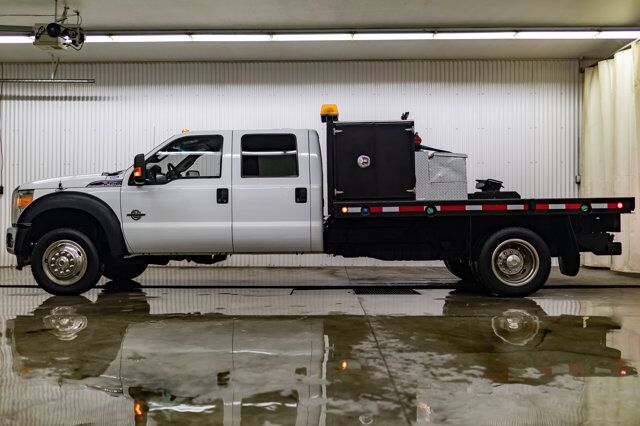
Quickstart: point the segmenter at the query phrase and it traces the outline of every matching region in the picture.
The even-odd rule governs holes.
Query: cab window
[[[177,140],[162,148],[148,159],[146,164],[148,183],[153,184],[165,183],[178,179],[211,178],[219,178],[221,174],[222,152],[223,137],[219,135],[205,135],[201,136],[188,136]]]
[[[243,178],[258,177],[298,177],[298,160],[295,134],[248,134],[241,137],[241,175]]]

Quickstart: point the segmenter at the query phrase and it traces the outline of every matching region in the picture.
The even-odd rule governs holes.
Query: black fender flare
[[[128,253],[120,222],[116,214],[108,204],[93,195],[72,191],[59,191],[37,198],[23,211],[18,220],[18,228],[23,231],[21,241],[20,248],[16,243],[16,253],[25,254],[28,249],[24,245],[29,244],[28,231],[36,218],[42,214],[55,209],[77,210],[92,216],[102,228],[111,254],[117,257]]]

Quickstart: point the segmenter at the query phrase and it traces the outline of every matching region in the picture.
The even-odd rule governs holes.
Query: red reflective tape
[[[487,204],[482,206],[482,210],[485,211],[498,211],[507,210],[508,208],[506,204]]]
[[[549,208],[549,204],[536,204],[535,208],[537,209],[535,210],[548,210]]]
[[[440,208],[441,211],[465,211],[466,209],[465,205],[441,205]]]
[[[400,206],[399,209],[400,212],[422,212],[424,211],[424,207],[422,206]]]
[[[582,204],[576,203],[568,203],[570,204],[565,204],[565,208],[568,209],[572,209],[570,210],[576,209],[580,209]]]
[[[529,205],[527,204],[524,205],[524,210],[529,210]]]
[[[622,209],[624,206],[622,202],[615,202],[613,203],[607,203],[607,208],[612,209]]]
[[[383,210],[383,208],[381,207],[370,207],[370,212],[373,213],[381,213]]]

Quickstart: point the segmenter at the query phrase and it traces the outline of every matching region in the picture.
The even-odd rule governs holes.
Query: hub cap
[[[534,247],[527,241],[520,239],[510,239],[504,241],[497,246],[492,255],[492,269],[496,277],[503,283],[507,285],[516,287],[526,285],[534,278],[538,271],[540,263],[538,254]]]
[[[85,274],[87,267],[87,260],[85,250],[77,243],[70,240],[60,240],[51,244],[45,251],[42,261],[43,270],[48,278],[55,283],[59,285],[66,286],[72,285],[79,281]]]

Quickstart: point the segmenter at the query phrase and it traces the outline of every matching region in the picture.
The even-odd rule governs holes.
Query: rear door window
[[[266,177],[270,178],[283,177],[298,177],[298,158],[295,134],[248,134],[241,137],[241,175],[243,178],[258,177]]]

